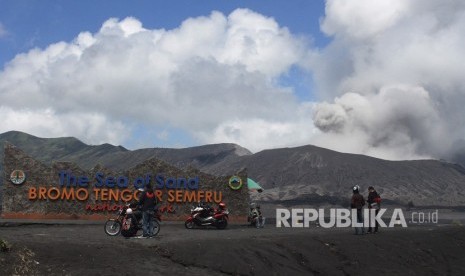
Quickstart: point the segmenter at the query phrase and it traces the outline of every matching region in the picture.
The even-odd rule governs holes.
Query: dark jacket
[[[139,206],[141,206],[141,210],[144,211],[155,210],[155,208],[157,204],[157,198],[154,192],[152,191],[145,191],[141,196],[139,200]]]
[[[367,200],[369,208],[375,207],[373,208],[379,208],[380,204],[380,198],[379,194],[375,191],[371,192],[369,192]]]
[[[351,200],[351,208],[361,209],[365,204],[365,201],[362,195],[358,193],[354,193]]]

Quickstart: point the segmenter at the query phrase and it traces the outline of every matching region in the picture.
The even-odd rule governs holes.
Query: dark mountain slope
[[[265,192],[256,198],[260,200],[302,203],[328,201],[333,203],[346,202],[351,193],[351,186],[360,185],[365,193],[367,186],[374,185],[385,199],[405,204],[410,201],[417,205],[439,205],[448,206],[465,205],[465,170],[461,165],[435,160],[390,161],[359,155],[342,153],[309,145],[300,147],[265,150],[254,154],[246,149],[234,144],[216,144],[180,149],[158,148],[150,148],[131,151],[122,147],[108,144],[89,146],[74,138],[40,138],[19,132],[8,132],[0,135],[0,142],[8,141],[22,149],[33,157],[43,162],[60,161],[71,161],[88,170],[99,164],[117,171],[124,170],[135,166],[149,159],[155,158],[180,168],[194,167],[211,174],[222,175],[232,174],[243,168],[247,168],[249,177],[257,181],[265,188]],[[3,150],[0,155],[3,163]]]

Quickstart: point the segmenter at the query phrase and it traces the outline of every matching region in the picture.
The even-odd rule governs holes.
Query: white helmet
[[[128,208],[126,211],[126,214],[132,214],[133,212],[132,208]]]

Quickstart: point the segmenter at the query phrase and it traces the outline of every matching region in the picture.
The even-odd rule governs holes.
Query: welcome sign
[[[199,190],[199,177],[165,177],[164,174],[157,174],[154,178],[152,173],[148,173],[143,177],[136,177],[132,183],[131,188],[129,185],[129,178],[126,176],[106,176],[101,172],[97,172],[93,180],[90,179],[86,176],[75,176],[72,172],[63,170],[58,173],[59,187],[50,187],[42,186],[28,188],[28,200],[47,200],[88,201],[91,196],[97,201],[102,202],[127,202],[134,201],[139,199],[140,189],[144,188],[149,184],[156,189],[155,194],[159,202],[178,203],[192,202],[220,203],[222,200],[222,191],[204,190]],[[106,208],[93,208],[88,204],[85,209],[95,211],[104,211],[105,209],[116,210],[122,206],[113,205]]]
[[[214,205],[220,202],[225,202],[230,210],[232,217],[244,218],[247,214],[249,198],[248,190],[245,186],[237,188],[231,185],[231,179],[242,182],[247,179],[246,171],[240,172],[233,176],[214,176],[192,169],[184,171],[155,159],[148,160],[131,169],[124,172],[117,173],[100,166],[88,171],[82,170],[74,164],[69,162],[55,162],[48,166],[32,158],[18,148],[10,144],[6,144],[4,149],[5,155],[4,178],[2,196],[2,217],[33,218],[37,217],[50,218],[101,218],[117,210],[129,202],[138,200],[140,194],[139,190],[149,184],[155,189],[155,193],[160,204],[160,209],[167,218],[184,219],[190,211],[191,206],[201,201]],[[12,177],[17,177],[14,182]]]

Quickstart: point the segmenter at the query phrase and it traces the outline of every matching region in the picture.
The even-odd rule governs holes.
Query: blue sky
[[[130,16],[138,18],[146,28],[155,29],[163,28],[168,29],[176,28],[187,18],[209,15],[214,9],[227,14],[238,8],[247,8],[276,19],[279,24],[290,29],[294,34],[301,34],[312,38],[317,46],[325,46],[329,38],[320,32],[319,19],[324,15],[324,0],[309,1],[305,0],[285,1],[250,0],[242,1],[210,0],[195,1],[189,0],[179,1],[153,0],[136,1],[106,0],[61,1],[53,0],[0,0],[0,21],[8,33],[7,37],[0,40],[0,63],[4,64],[13,58],[16,54],[25,52],[34,47],[42,48],[59,41],[71,41],[78,34],[83,31],[89,31],[93,33],[99,30],[103,22],[112,17],[123,18]]]
[[[458,148],[465,148],[464,83],[462,75],[464,54],[465,4],[458,0],[436,1],[405,0],[247,1],[48,1],[0,0],[0,116],[3,122],[0,131],[19,130],[41,137],[73,136],[89,144],[111,143],[133,149],[145,147],[182,147],[225,142],[238,144],[255,152],[265,149],[311,144],[344,152],[359,153],[389,159],[436,158],[452,158]]]

